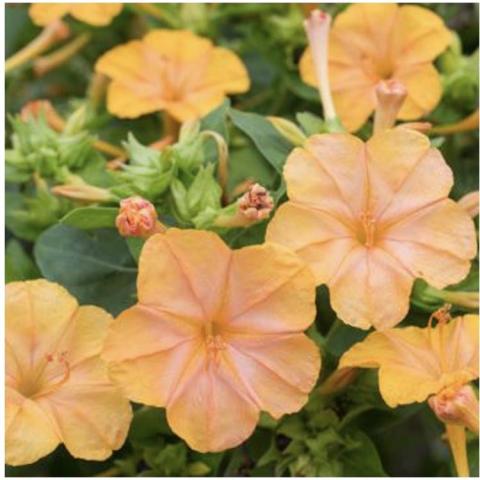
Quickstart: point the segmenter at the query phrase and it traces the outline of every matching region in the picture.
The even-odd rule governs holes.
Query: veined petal
[[[314,321],[315,311],[315,284],[313,276],[307,265],[289,249],[273,243],[247,247],[234,251],[230,269],[222,323],[227,324],[228,330],[245,331],[249,333],[268,332],[297,332],[306,328]]]
[[[266,239],[287,246],[296,252],[301,258],[307,262],[315,276],[317,285],[325,283],[336,273],[342,260],[357,243],[350,228],[335,217],[323,210],[319,210],[294,203],[289,201],[281,205],[268,225]]]
[[[24,397],[14,390],[7,386],[5,397],[6,418],[5,419],[5,460],[8,465],[16,466],[29,464],[34,462],[50,453],[59,445],[60,441],[53,424],[47,414],[33,401]]]
[[[229,346],[228,350],[229,358],[242,381],[261,409],[270,413],[273,417],[278,418],[285,414],[296,412],[307,402],[309,393],[315,385],[320,368],[320,359],[318,350],[314,342],[303,334],[283,335],[272,335],[269,339],[262,336],[234,334],[228,338]]]
[[[214,233],[190,230],[180,230],[172,228],[164,234],[155,235],[148,240],[143,248],[139,263],[138,290],[139,302],[146,305],[154,305],[180,316],[202,321],[214,315],[221,304],[223,291],[231,256],[230,250],[220,238]]]
[[[398,59],[398,63],[406,64],[415,64],[428,62],[432,61],[445,50],[452,40],[452,34],[446,27],[441,17],[437,15],[429,9],[413,5],[406,5],[399,8],[391,39],[392,43],[392,55]]]
[[[167,420],[173,431],[183,438],[192,449],[202,452],[213,452],[225,450],[237,446],[252,434],[259,417],[259,410],[257,406],[246,393],[244,388],[227,368],[223,360],[216,362],[206,360],[202,362],[196,362],[185,381],[181,383],[167,407]]]
[[[366,248],[362,246],[358,246],[345,257],[338,272],[329,282],[331,304],[340,319],[346,323],[358,328],[367,329],[372,326],[379,330],[389,328],[400,322],[408,312],[410,291],[413,283],[413,277],[396,259],[378,248]]]
[[[83,4],[80,3],[71,5],[69,9],[72,16],[79,20],[94,26],[104,26],[110,24],[113,18],[119,14],[123,7],[123,4],[119,3],[91,3]]]
[[[220,105],[225,98],[224,94],[221,90],[209,89],[205,89],[201,90],[193,90],[185,94],[185,97],[177,101],[169,101],[165,103],[165,108],[169,113],[173,117],[180,122],[196,119],[200,118]]]
[[[36,280],[24,282],[13,282],[6,285],[6,338],[20,368],[28,368],[40,361],[44,361],[46,355],[55,351],[59,343],[67,332],[71,324],[78,307],[76,300],[60,285],[43,280]]]
[[[391,254],[400,260],[403,265],[416,276],[423,278],[436,288],[443,288],[448,285],[459,282],[466,276],[470,268],[470,260],[476,255],[476,239],[473,221],[463,209],[450,199],[446,199],[420,210],[411,216],[388,228],[380,245]]]
[[[102,460],[107,458],[124,443],[132,416],[131,408],[128,400],[121,396],[117,389],[109,385],[92,387],[90,386],[73,385],[60,389],[51,395],[39,398],[38,402],[44,410],[48,411],[55,422],[59,433],[66,448],[73,457],[89,460]]]
[[[367,148],[369,172],[369,208],[371,212],[378,220],[387,221],[408,213],[447,196],[453,184],[453,177],[451,171],[438,151],[430,148],[430,142],[428,137],[412,130],[398,128],[385,131],[373,136],[367,143]],[[430,171],[436,171],[436,182],[431,181]]]
[[[441,98],[442,90],[439,74],[431,63],[425,63],[412,66],[400,67],[395,70],[394,74],[394,78],[402,83],[406,88],[408,93],[406,98],[397,117],[402,120],[412,120],[430,113],[437,105]]]
[[[104,345],[102,356],[107,362],[117,362],[146,356],[170,349],[181,343],[191,339],[200,332],[200,326],[197,321],[186,317],[182,317],[170,312],[154,306],[149,306],[138,304],[121,313],[112,323]]]
[[[69,9],[69,4],[65,3],[32,3],[29,8],[29,15],[35,24],[41,26],[45,26],[54,21],[55,20],[59,19],[68,13]]]

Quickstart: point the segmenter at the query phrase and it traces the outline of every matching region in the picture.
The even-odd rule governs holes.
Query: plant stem
[[[449,442],[457,472],[457,475],[461,477],[469,477],[469,470],[466,446],[466,440],[465,427],[460,425],[446,424],[446,429],[447,437]]]

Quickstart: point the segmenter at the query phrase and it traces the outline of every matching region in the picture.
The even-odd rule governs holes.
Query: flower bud
[[[374,118],[374,133],[377,133],[387,129],[392,128],[395,124],[396,118],[407,95],[407,90],[403,84],[396,80],[392,79],[385,81],[379,81],[375,90],[377,102]]]
[[[102,188],[86,184],[68,184],[64,185],[59,185],[52,188],[50,191],[56,195],[65,197],[74,200],[92,203],[97,203],[113,201],[115,198],[109,190]]]
[[[150,236],[154,233],[158,233],[163,230],[161,225],[157,220],[157,213],[152,203],[139,196],[135,196],[124,199],[120,201],[120,209],[116,219],[116,226],[121,236],[141,237],[145,238]]]
[[[58,113],[53,106],[50,101],[38,99],[27,103],[22,108],[20,114],[21,119],[26,122],[30,119],[36,119],[43,113],[47,122],[50,127],[60,133],[64,129],[65,123],[61,116]]]
[[[479,430],[479,417],[478,413],[479,405],[478,400],[471,385],[464,385],[459,387],[458,386],[446,388],[436,395],[432,396],[428,400],[429,405],[436,415],[438,419],[446,424],[450,424],[463,426],[478,434]]]
[[[239,210],[247,219],[257,221],[268,218],[274,206],[273,200],[268,191],[262,186],[256,182],[238,201]]]
[[[306,136],[297,125],[290,121],[280,117],[270,116],[268,118],[273,125],[280,134],[288,140],[295,146],[302,146],[305,142],[307,138]]]
[[[359,372],[359,368],[349,367],[339,369],[335,370],[319,387],[318,392],[322,395],[330,395],[335,394],[341,391],[347,387],[357,379]]]

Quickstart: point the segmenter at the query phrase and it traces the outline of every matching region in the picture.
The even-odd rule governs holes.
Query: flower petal
[[[463,209],[450,199],[446,199],[420,210],[415,214],[399,222],[388,229],[380,246],[397,258],[416,276],[424,279],[436,288],[443,288],[447,285],[457,283],[467,275],[470,268],[470,260],[476,255],[476,237],[473,221]]]
[[[320,370],[320,356],[315,343],[303,334],[283,335],[273,335],[268,338],[261,336],[236,334],[228,337],[229,355],[239,376],[246,385],[248,390],[261,409],[270,413],[274,418],[278,418],[285,414],[298,411],[308,400],[308,395],[314,386]]]
[[[89,460],[104,460],[124,444],[132,416],[130,404],[125,398],[121,396],[118,390],[108,385],[102,386],[90,386],[72,385],[57,390],[54,394],[40,398],[38,402],[44,410],[49,411],[57,426],[60,435],[66,448],[73,457]]]
[[[233,377],[231,372],[226,370],[223,360],[216,362],[204,360],[195,362],[185,381],[181,383],[167,407],[167,421],[174,432],[186,441],[190,448],[202,452],[216,452],[237,446],[249,437],[254,430],[259,416],[259,410],[255,404],[246,394],[242,386],[237,384]]]
[[[77,301],[60,285],[44,280],[36,280],[24,282],[11,282],[6,287],[6,336],[7,342],[16,359],[18,366],[28,369],[31,365],[44,360],[45,355],[55,352],[59,343],[67,332],[72,323],[73,317],[78,307]]]
[[[29,15],[33,22],[37,25],[41,26],[45,26],[51,23],[55,20],[59,19],[69,12],[69,4],[65,3],[32,3],[29,8]]]
[[[189,230],[182,230],[171,228],[164,234],[155,235],[148,240],[143,248],[139,263],[138,290],[139,302],[145,305],[153,305],[182,317],[187,317],[201,322],[207,318],[212,318],[221,304],[223,291],[232,252],[216,234],[209,232]]]
[[[5,428],[5,460],[8,465],[16,466],[30,464],[54,451],[61,441],[55,431],[53,424],[45,412],[33,401],[24,397],[12,389],[7,387],[5,398],[6,409]]]
[[[442,88],[439,75],[435,68],[429,63],[411,66],[399,67],[394,73],[394,78],[402,83],[406,88],[408,93],[406,98],[397,117],[402,120],[413,120],[429,113],[436,107],[441,98],[442,92]]]
[[[120,387],[124,395],[132,401],[148,405],[163,407],[167,405],[168,401],[174,394],[180,378],[194,356],[199,347],[199,343],[194,341],[188,341],[165,350],[128,359],[112,360],[108,366],[109,378]]]
[[[241,248],[233,252],[223,315],[223,322],[230,331],[245,331],[249,333],[264,332],[295,332],[303,330],[311,324],[315,316],[315,284],[313,276],[307,265],[289,249],[272,243]]]
[[[404,318],[409,308],[409,298],[413,281],[413,277],[408,273],[396,259],[378,248],[367,248],[359,246],[348,254],[337,273],[329,283],[331,304],[340,319],[346,323],[358,328],[367,329],[372,326],[379,330],[394,326]]]
[[[205,38],[200,37],[188,30],[176,30],[158,29],[149,32],[143,39],[144,43],[151,48],[158,54],[166,59],[181,62],[195,61],[200,57],[204,57],[205,61],[208,61],[208,57],[213,47],[212,42]]]
[[[78,3],[80,4],[74,4],[70,6],[70,12],[73,17],[88,24],[96,26],[104,26],[110,24],[113,18],[120,13],[124,5],[120,3],[92,3],[84,4]]]
[[[275,242],[288,247],[295,251],[301,258],[307,262],[315,276],[316,284],[326,283],[337,272],[342,260],[357,243],[353,236],[350,228],[325,211],[307,207],[291,202],[286,202],[280,206],[267,228],[266,241]]]
[[[208,66],[201,84],[203,88],[214,89],[219,90],[225,93],[241,93],[247,91],[250,86],[250,81],[246,67],[238,56],[233,52],[227,49],[219,47],[215,47],[211,53],[208,62]]]
[[[404,5],[398,11],[397,18],[393,30],[392,41],[392,56],[398,59],[398,63],[418,64],[433,61],[438,55],[444,51],[451,42],[453,37],[451,32],[447,29],[441,17],[437,15],[429,9],[418,6],[410,5]]]
[[[221,90],[209,89],[187,91],[184,97],[178,101],[165,102],[165,108],[172,117],[181,122],[200,118],[220,105],[225,98],[224,94]],[[201,88],[196,86],[195,86],[195,88]]]
[[[447,196],[453,184],[453,177],[451,171],[438,150],[430,148],[430,142],[428,137],[412,130],[397,128],[373,136],[367,143],[367,148],[369,171],[369,208],[372,214],[380,220],[390,221]],[[436,182],[431,181],[430,171],[436,171]]]

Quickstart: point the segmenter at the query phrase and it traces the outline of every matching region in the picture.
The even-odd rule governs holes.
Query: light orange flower
[[[410,327],[393,329],[372,333],[363,341],[355,345],[341,357],[338,372],[349,370],[353,367],[370,368],[378,368],[379,387],[382,397],[390,407],[428,400],[431,407],[439,419],[445,423],[446,432],[459,476],[469,476],[469,471],[466,447],[465,426],[478,434],[478,401],[468,383],[478,378],[479,346],[479,315],[467,315],[451,320],[446,310],[441,310],[431,316],[438,319],[439,324],[432,328],[430,320],[427,328]]]
[[[122,3],[33,3],[30,7],[29,14],[34,23],[40,26],[45,26],[58,19],[69,14],[78,20],[96,26],[104,26],[110,24],[113,18],[119,14],[123,7]]]
[[[126,437],[131,418],[131,409],[129,403],[109,381],[104,363],[99,359],[102,345],[111,316],[100,308],[93,306],[79,306],[75,299],[59,285],[43,280],[9,283],[6,287],[6,415],[5,424],[6,446],[6,462],[11,465],[22,465],[32,463],[53,451],[60,443],[64,443],[68,451],[75,457],[91,460],[101,460],[110,456],[112,451],[121,447]]]
[[[445,26],[441,18],[426,8],[410,5],[400,7],[395,4],[355,4],[350,6],[336,17],[330,36],[329,59],[329,77],[336,111],[346,128],[350,131],[358,130],[373,112],[376,103],[375,87],[379,81],[394,79],[399,81],[407,87],[408,95],[399,113],[399,118],[405,120],[416,119],[430,112],[438,103],[441,97],[441,85],[439,75],[431,62],[451,43],[451,33]],[[302,78],[308,84],[316,87],[316,78],[310,49],[308,48],[302,57],[299,65]]]
[[[147,240],[141,254],[137,287],[139,303],[124,312],[113,322],[106,340],[103,356],[109,364],[109,376],[121,386],[127,397],[136,402],[166,408],[169,426],[194,449],[203,452],[224,450],[238,445],[251,435],[257,423],[260,409],[277,418],[284,414],[298,411],[305,403],[319,373],[320,361],[317,347],[303,332],[313,321],[315,314],[315,284],[308,267],[290,250],[271,244],[257,245],[233,251],[214,233],[172,228]]]
[[[366,329],[373,325],[377,329],[392,327],[403,319],[409,309],[409,297],[414,279],[420,277],[438,289],[458,282],[466,276],[470,267],[470,259],[476,255],[476,240],[473,222],[464,210],[448,198],[453,182],[452,173],[438,150],[432,148],[427,137],[413,130],[398,128],[379,133],[365,143],[351,134],[327,134],[311,136],[303,148],[296,148],[287,159],[284,172],[289,200],[278,209],[268,227],[267,239],[290,247],[309,263],[315,273],[317,284],[328,284],[332,306],[341,320],[356,327]]]
[[[249,77],[245,67],[237,55],[227,49],[214,46],[209,39],[199,37],[189,31],[177,30],[153,30],[141,40],[136,40],[114,48],[102,56],[96,64],[96,71],[105,74],[113,80],[108,89],[107,105],[110,112],[122,118],[134,118],[144,114],[165,110],[178,121],[182,122],[200,117],[222,103],[227,94],[245,92],[249,87]]]
[[[424,401],[430,396],[456,384],[462,385],[478,378],[478,348],[479,320],[478,315],[466,315],[447,322],[441,322],[434,327],[430,326],[426,328],[412,327],[390,329],[382,332],[373,332],[363,341],[356,344],[342,356],[339,367],[379,368],[379,386],[382,397],[390,407]]]

